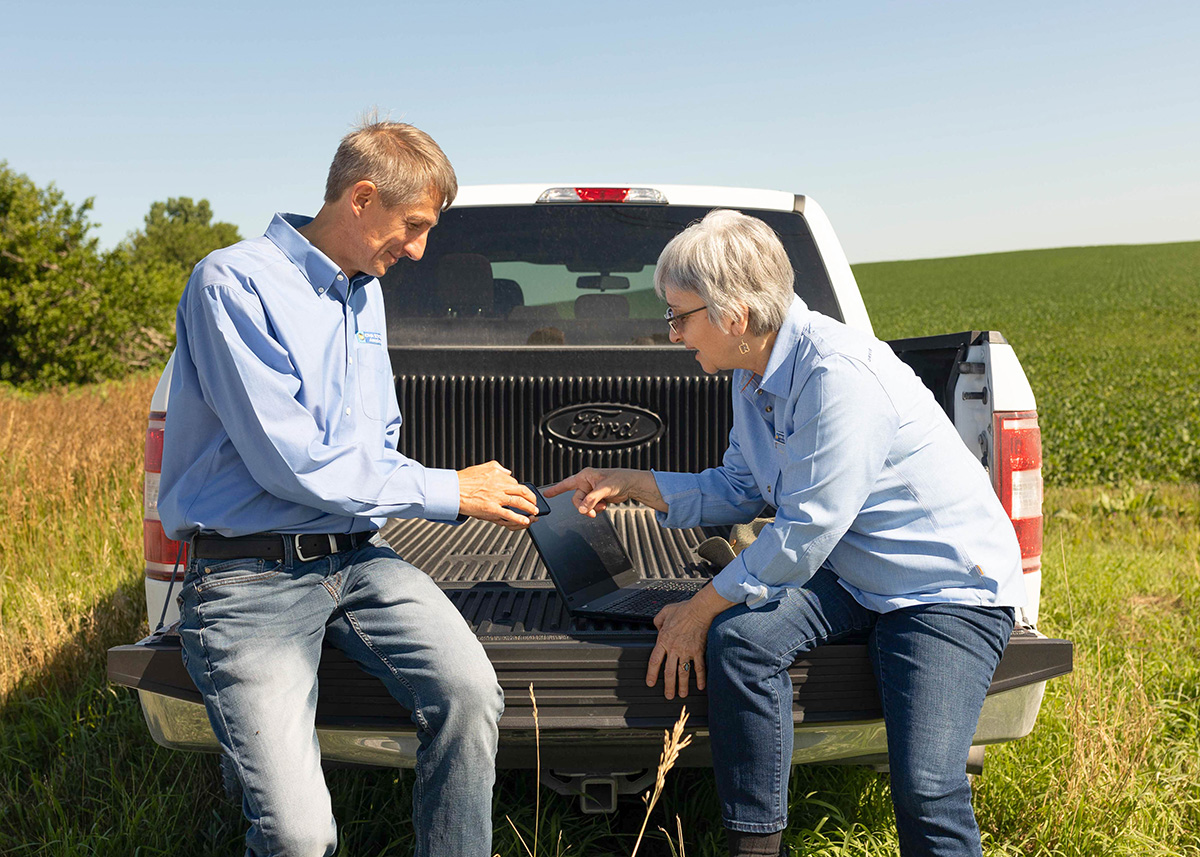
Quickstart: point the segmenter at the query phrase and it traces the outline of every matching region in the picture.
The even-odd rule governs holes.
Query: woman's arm
[[[587,468],[542,491],[544,496],[553,497],[572,489],[576,492],[573,501],[581,513],[592,517],[606,509],[609,503],[617,503],[632,499],[665,514],[669,508],[662,495],[652,474],[648,471],[629,469],[607,469]]]
[[[723,525],[749,522],[762,512],[765,501],[741,449],[739,417],[735,409],[734,424],[729,436],[729,443],[720,466],[709,468],[699,473],[685,473],[658,471],[653,472],[657,487],[670,510],[658,520],[664,526],[678,528],[711,525]]]

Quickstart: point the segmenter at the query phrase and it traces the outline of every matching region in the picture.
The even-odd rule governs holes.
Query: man
[[[421,743],[415,772],[413,808],[417,855],[489,855],[491,839],[491,796],[502,693],[482,647],[458,612],[426,575],[399,557],[375,531],[386,517],[445,520],[471,516],[516,529],[525,527],[536,510],[533,495],[495,461],[457,471],[427,468],[397,451],[400,416],[389,363],[382,294],[376,278],[401,258],[421,259],[429,232],[457,192],[455,173],[440,147],[424,133],[406,124],[375,121],[344,137],[331,165],[323,206],[314,218],[276,214],[265,235],[213,253],[195,268],[180,303],[158,511],[170,537],[190,541],[189,561],[179,599],[185,663],[203,698],[215,734],[240,777],[248,821],[247,855],[332,855],[338,843],[315,732],[316,674],[323,639],[328,639],[379,679],[413,715]]]

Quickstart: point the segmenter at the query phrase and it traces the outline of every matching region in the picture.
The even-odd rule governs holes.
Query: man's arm
[[[497,464],[467,469],[465,487],[456,471],[426,467],[389,446],[374,451],[360,445],[328,442],[311,414],[296,398],[301,386],[288,353],[271,336],[261,303],[235,286],[211,285],[190,292],[186,309],[189,354],[197,368],[205,402],[218,414],[233,444],[255,481],[265,490],[277,497],[337,515],[379,517],[420,517],[452,521],[461,512],[510,525],[523,526],[523,516],[503,508],[506,504],[534,512],[533,497]]]

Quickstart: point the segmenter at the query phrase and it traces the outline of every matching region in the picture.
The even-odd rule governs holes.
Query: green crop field
[[[998,330],[1012,343],[1037,396],[1045,453],[1044,476],[1050,485],[1108,484],[1123,487],[1135,481],[1200,482],[1200,241],[1188,243],[1043,250],[921,261],[858,265],[854,270],[878,336],[888,339],[974,329]]]
[[[879,335],[890,338],[986,328],[1000,330],[1013,344],[1038,395],[1046,452],[1047,490],[1042,631],[1076,642],[1075,673],[1049,682],[1037,728],[1024,740],[990,748],[975,800],[987,855],[1200,857],[1200,463],[1194,440],[1200,436],[1200,243],[1168,245],[1060,250],[859,266],[855,269]],[[29,397],[0,390],[0,701],[0,855],[202,856],[240,853],[240,811],[223,798],[215,757],[163,751],[150,741],[134,694],[105,682],[105,649],[146,633],[141,573],[141,445],[153,377]],[[804,768],[793,774],[789,844],[797,855],[895,855],[897,850],[886,777],[863,768]],[[524,853],[507,816],[530,842],[536,823],[540,854],[629,855],[644,812],[639,801],[615,817],[582,816],[573,801],[535,791],[529,774],[502,774],[497,790],[495,851],[507,857]],[[346,856],[409,854],[410,779],[402,772],[338,770],[329,776]],[[710,773],[672,770],[639,854],[672,854],[658,825],[675,834],[678,817],[688,856],[725,853]]]

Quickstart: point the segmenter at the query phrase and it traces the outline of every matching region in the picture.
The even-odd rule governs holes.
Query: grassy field
[[[1037,729],[1023,741],[989,749],[986,772],[976,780],[976,805],[988,855],[1200,855],[1200,509],[1196,457],[1200,355],[1196,308],[1200,301],[1200,244],[1056,251],[858,267],[878,334],[888,337],[947,331],[968,326],[999,328],[1014,343],[1038,393],[1056,486],[1047,491],[1042,630],[1076,642],[1076,672],[1050,683]],[[214,758],[162,751],[149,740],[134,695],[104,681],[104,649],[146,633],[141,583],[141,448],[152,378],[33,397],[0,392],[0,715],[0,853],[7,855],[206,855],[239,852],[242,824],[238,810],[224,801]],[[793,775],[790,843],[803,855],[889,855],[897,853],[886,779],[865,769],[800,769]],[[329,775],[346,855],[408,853],[409,783],[399,771],[341,771]],[[724,854],[710,773],[700,771],[673,771],[640,854],[669,853],[654,826],[682,823],[688,855]],[[541,797],[540,854],[553,854],[559,835],[572,854],[629,854],[641,816],[640,804],[614,818],[580,816],[572,802],[544,792]],[[523,853],[505,815],[528,837],[535,825],[532,777],[503,774],[497,792],[495,851],[506,856]]]

